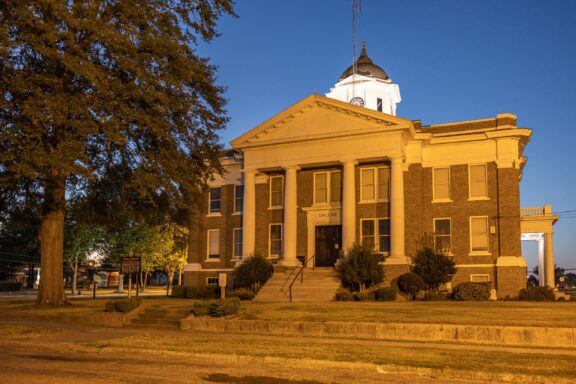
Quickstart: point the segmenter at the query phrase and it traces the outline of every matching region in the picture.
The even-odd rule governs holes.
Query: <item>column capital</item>
[[[290,165],[292,166],[283,166],[282,169],[286,171],[290,171],[294,170],[295,171],[299,171],[301,168],[299,166],[295,165]]]
[[[253,174],[255,175],[258,171],[255,169],[247,169],[245,168],[240,170],[245,174],[249,174],[247,173]]]
[[[340,164],[345,165],[350,165],[355,166],[359,164],[358,160],[354,159],[347,159],[345,160],[339,160]]]

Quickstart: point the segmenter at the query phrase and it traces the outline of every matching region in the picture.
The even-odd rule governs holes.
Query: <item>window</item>
[[[471,274],[470,277],[470,281],[473,282],[477,283],[490,282],[490,279],[489,274]]]
[[[390,252],[390,219],[363,219],[361,222],[361,237],[362,243],[370,247],[380,253],[384,253],[386,254]]]
[[[382,100],[381,98],[377,98],[377,110],[378,112],[382,112],[383,111],[382,104]]]
[[[447,168],[433,168],[433,200],[439,201],[446,200],[450,200],[450,168],[446,167]]]
[[[282,256],[282,224],[270,224],[269,243],[269,256],[272,258],[278,258]]]
[[[220,229],[213,229],[208,231],[208,239],[207,243],[208,247],[208,253],[207,257],[209,260],[216,259],[220,259],[220,254],[219,250],[220,246],[219,242],[220,240]]]
[[[219,286],[219,278],[217,277],[207,277],[206,280],[206,285],[209,286]]]
[[[270,207],[282,207],[283,203],[283,176],[271,176],[270,179]]]
[[[380,167],[378,168],[365,168],[361,169],[361,201],[389,201],[390,177],[390,168],[386,167]]]
[[[242,258],[243,254],[243,232],[242,228],[235,228],[233,231],[233,258],[240,259]]]
[[[215,188],[211,188],[209,192],[209,213],[219,213],[221,209],[221,189],[222,188],[219,187]]]
[[[434,242],[436,249],[441,251],[444,253],[451,253],[451,221],[448,217],[447,219],[434,219]]]
[[[242,185],[237,185],[236,184],[235,189],[234,211],[234,212],[238,213],[243,212],[243,206],[244,190],[244,186]]]
[[[340,203],[341,197],[342,182],[341,171],[333,171],[331,172],[320,172],[314,174],[314,204]]]
[[[484,253],[488,252],[488,217],[470,217],[470,230],[471,248],[471,252],[477,252]]]
[[[470,198],[484,198],[488,197],[487,186],[487,175],[486,164],[481,164],[477,165],[469,165],[469,191]]]

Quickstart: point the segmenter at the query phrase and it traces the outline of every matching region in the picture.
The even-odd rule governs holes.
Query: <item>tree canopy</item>
[[[8,0],[0,2],[0,187],[12,190],[10,204],[19,205],[34,203],[40,205],[42,222],[40,232],[42,269],[38,302],[42,304],[64,304],[62,278],[63,230],[67,197],[80,198],[89,193],[91,188],[113,188],[149,205],[163,204],[180,209],[202,189],[215,171],[222,171],[219,162],[220,146],[217,132],[227,121],[223,89],[215,84],[215,69],[206,58],[199,57],[193,49],[199,40],[209,41],[217,35],[216,24],[221,15],[233,15],[233,0],[103,0],[97,1]]]

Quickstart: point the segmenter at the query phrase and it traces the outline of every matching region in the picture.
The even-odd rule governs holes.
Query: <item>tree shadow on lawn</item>
[[[324,384],[318,381],[302,380],[294,380],[279,378],[264,376],[233,376],[226,374],[218,373],[214,373],[216,374],[211,374],[203,379],[210,382],[220,383],[243,384]]]

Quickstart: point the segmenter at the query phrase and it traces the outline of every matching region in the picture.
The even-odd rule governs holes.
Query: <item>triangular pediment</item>
[[[239,137],[231,142],[232,147],[238,149],[257,146],[326,139],[336,137],[367,134],[397,130],[409,130],[414,133],[412,121],[354,105],[319,95],[311,95]]]

